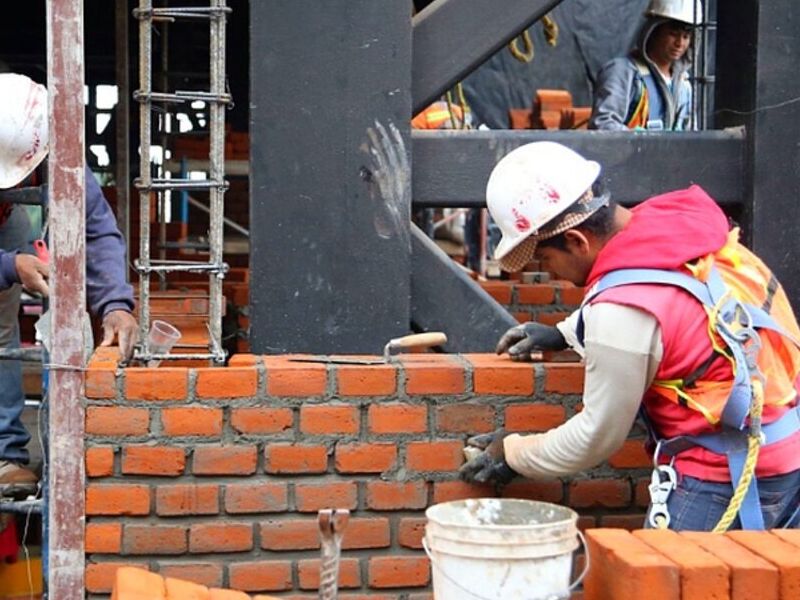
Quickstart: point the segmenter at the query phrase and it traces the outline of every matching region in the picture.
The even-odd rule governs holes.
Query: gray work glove
[[[503,484],[510,482],[517,474],[505,461],[503,440],[509,434],[500,428],[492,433],[473,436],[467,440],[467,445],[483,450],[480,454],[463,465],[459,470],[459,475],[462,480],[469,482],[485,483],[489,482]]]
[[[529,322],[510,328],[500,339],[496,348],[496,354],[507,352],[513,361],[530,361],[532,352],[548,350],[565,350],[568,346],[566,340],[557,327],[534,322]]]

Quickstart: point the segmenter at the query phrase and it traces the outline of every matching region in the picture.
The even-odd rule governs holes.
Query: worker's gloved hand
[[[504,430],[500,429],[492,433],[473,436],[467,440],[467,447],[482,449],[481,453],[463,465],[459,470],[459,477],[468,482],[486,483],[488,482],[505,484],[511,481],[517,474],[505,461],[503,440],[508,435]]]
[[[29,292],[39,293],[43,296],[48,296],[49,290],[47,279],[49,276],[49,266],[34,255],[20,253],[15,256],[15,266],[19,280],[23,287]]]
[[[496,348],[496,354],[507,352],[513,361],[530,361],[532,352],[548,350],[563,350],[567,348],[567,342],[557,327],[549,326],[540,323],[530,322],[510,328],[500,339]]]
[[[113,310],[106,314],[102,321],[103,329],[103,339],[100,346],[110,346],[117,337],[118,340],[119,352],[121,362],[126,363],[131,359],[138,337],[138,325],[136,319],[128,312],[124,310]]]

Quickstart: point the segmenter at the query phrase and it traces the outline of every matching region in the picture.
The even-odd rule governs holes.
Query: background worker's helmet
[[[569,148],[555,142],[543,141],[530,143],[513,150],[499,161],[489,177],[486,193],[487,207],[502,233],[502,238],[493,255],[505,271],[519,271],[533,258],[537,241],[551,237],[578,225],[608,200],[598,203],[592,196],[591,187],[599,175],[601,168],[598,162],[587,160]]]
[[[11,188],[23,181],[44,159],[48,150],[48,124],[47,91],[45,87],[22,75],[10,73],[0,73],[0,137],[0,189]]]
[[[692,26],[697,26],[703,24],[703,8],[701,0],[651,0],[645,12],[646,17],[662,18],[677,21]]]

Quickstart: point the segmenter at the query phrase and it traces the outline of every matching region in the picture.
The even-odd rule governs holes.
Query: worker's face
[[[540,261],[540,265],[543,270],[553,273],[557,278],[569,281],[579,286],[585,285],[587,279],[594,261],[594,255],[586,238],[578,231],[570,230],[565,233],[566,249],[562,249],[555,247],[538,245],[536,250],[535,258]]]
[[[677,61],[682,58],[688,49],[692,36],[691,29],[677,22],[667,22],[657,27],[650,36],[647,46],[648,53],[651,59],[657,63],[665,63]]]

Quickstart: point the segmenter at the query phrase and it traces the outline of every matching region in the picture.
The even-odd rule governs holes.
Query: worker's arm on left
[[[103,195],[100,187],[91,171],[87,167],[86,172],[86,283],[88,304],[91,311],[103,318],[104,338],[101,345],[110,345],[116,336],[119,343],[121,359],[130,359],[138,334],[138,326],[132,314],[134,306],[133,289],[126,279],[127,262],[125,244],[111,209]]]
[[[609,303],[598,303],[584,308],[585,332],[585,372],[583,410],[562,425],[542,434],[528,435],[510,434],[503,439],[505,460],[514,471],[530,478],[555,477],[569,475],[594,466],[606,459],[622,446],[635,419],[643,395],[652,382],[661,359],[662,350],[660,329],[657,320],[651,315],[637,309]]]

